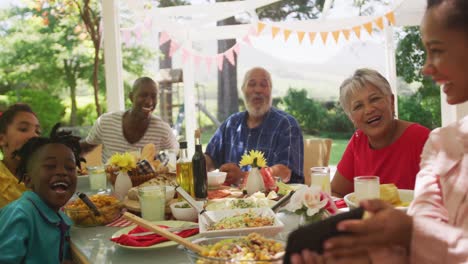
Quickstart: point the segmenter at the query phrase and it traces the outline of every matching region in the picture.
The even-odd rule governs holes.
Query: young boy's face
[[[75,158],[71,149],[62,144],[53,143],[43,146],[36,152],[29,162],[27,170],[27,177],[26,182],[29,187],[36,193],[53,209],[58,211],[69,200],[76,190],[76,181],[77,183]]]

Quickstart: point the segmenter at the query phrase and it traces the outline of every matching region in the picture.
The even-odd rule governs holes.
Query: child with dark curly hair
[[[59,124],[52,129],[50,138],[40,137],[35,137],[26,142],[15,154],[20,157],[17,173],[18,177],[29,187],[31,191],[27,191],[18,199],[0,210],[0,263],[72,263],[69,244],[69,231],[72,221],[59,209],[65,205],[75,192],[77,183],[76,168],[80,166],[80,151],[79,138],[73,136],[67,132],[58,132]]]

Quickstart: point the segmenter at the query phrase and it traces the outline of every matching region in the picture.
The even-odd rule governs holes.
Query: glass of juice
[[[96,191],[105,191],[107,187],[107,179],[104,168],[103,166],[94,166],[92,167],[87,167],[89,180],[90,188],[91,190]]]
[[[165,186],[146,186],[138,189],[138,194],[142,218],[149,221],[163,221],[165,216]]]
[[[380,197],[380,184],[379,177],[377,176],[359,176],[354,178],[354,192],[357,202],[360,202],[361,200],[372,199],[379,199]]]
[[[313,167],[310,169],[311,181],[311,185],[316,185],[320,187],[321,187],[322,191],[327,193],[331,196],[330,176],[330,171],[329,167]]]

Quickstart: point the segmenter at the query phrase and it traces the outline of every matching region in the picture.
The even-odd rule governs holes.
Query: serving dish
[[[89,196],[89,200],[96,206],[99,212],[99,215],[97,215],[81,200],[76,198],[69,202],[64,208],[65,214],[71,218],[76,226],[85,227],[89,227],[96,226],[105,225],[109,223],[118,218],[121,214],[121,210],[123,206],[121,202],[115,197],[110,195],[102,194],[97,194]]]
[[[200,230],[200,234],[206,237],[225,236],[233,236],[246,235],[253,232],[266,236],[274,236],[284,229],[284,224],[278,219],[273,211],[269,208],[251,208],[249,209],[238,209],[214,211],[208,211],[199,217]],[[225,229],[215,230],[210,230],[212,226],[220,223],[224,219],[229,219],[229,221],[234,221],[231,219],[237,219],[238,221],[240,215],[244,215],[248,213],[260,218],[272,220],[272,225],[253,227],[245,227]],[[246,218],[239,222],[240,225],[251,224],[254,222]],[[212,223],[203,215],[208,214],[214,221],[214,223]],[[237,224],[230,222],[230,226],[234,226]]]
[[[211,211],[225,210],[238,209],[253,208],[272,207],[277,202],[266,198],[259,198],[249,197],[247,198],[226,198],[213,200],[208,202],[205,208],[206,210]]]

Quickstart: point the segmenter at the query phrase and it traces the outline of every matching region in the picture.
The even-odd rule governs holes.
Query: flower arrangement
[[[109,164],[115,167],[118,167],[120,171],[121,170],[127,172],[131,170],[136,168],[136,166],[137,160],[135,156],[127,152],[124,153],[117,153],[111,156],[109,160]]]
[[[337,213],[337,208],[332,200],[331,196],[321,190],[321,187],[313,185],[311,186],[304,186],[297,190],[292,196],[289,203],[285,207],[286,210],[293,212],[304,217],[304,222],[313,222],[321,220],[326,218]]]
[[[267,162],[264,156],[264,153],[260,151],[254,150],[250,150],[250,152],[243,155],[239,164],[241,167],[250,165],[253,168],[262,168],[267,166]]]

